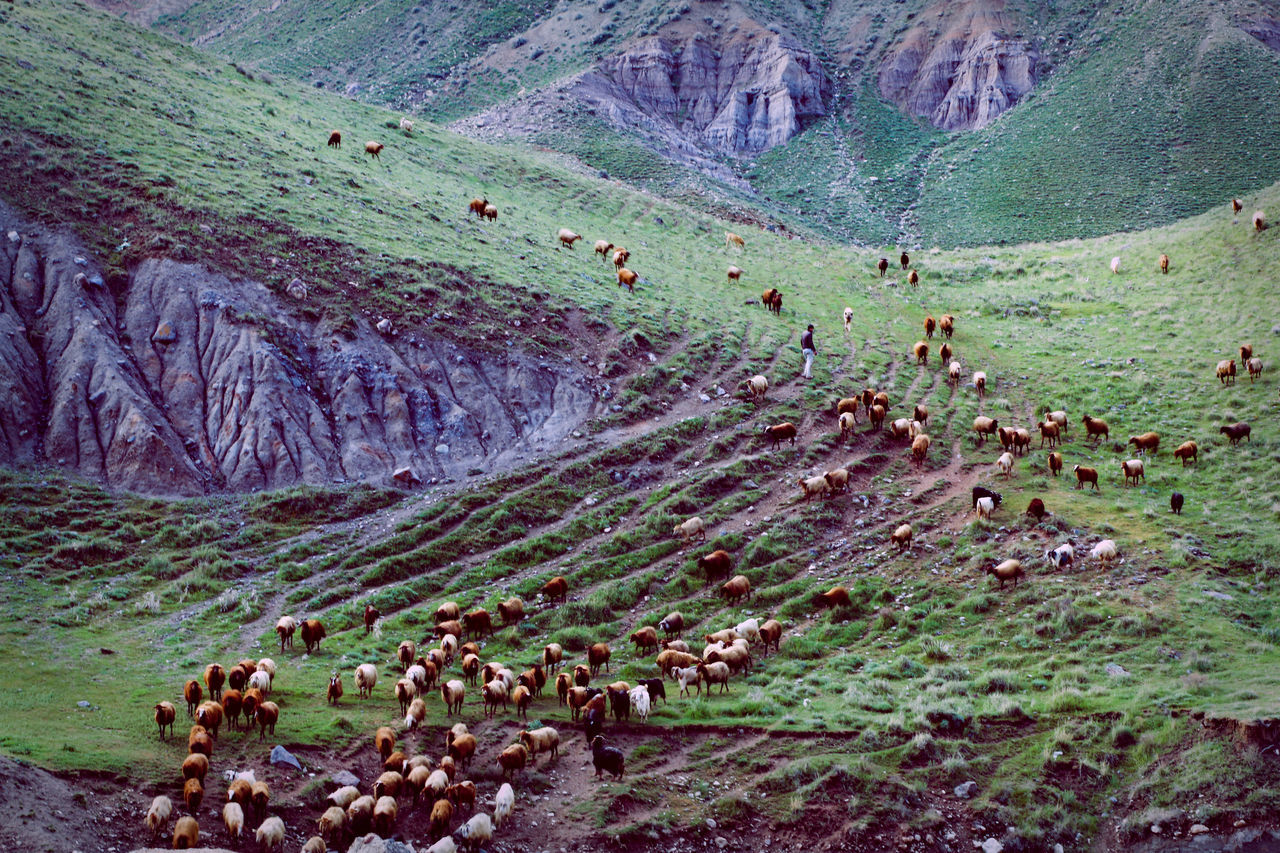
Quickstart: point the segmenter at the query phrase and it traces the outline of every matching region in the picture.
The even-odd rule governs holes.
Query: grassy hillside
[[[408,325],[577,360],[566,317],[576,309],[613,344],[605,370],[616,383],[615,408],[560,454],[452,489],[404,496],[369,488],[166,502],[112,495],[42,470],[0,477],[0,749],[47,767],[124,773],[130,786],[166,791],[186,744],[156,740],[149,710],[212,660],[275,656],[280,741],[323,770],[339,768],[399,713],[390,688],[396,644],[428,635],[439,601],[490,608],[511,594],[527,601],[527,619],[485,641],[483,659],[526,665],[547,642],[560,642],[573,663],[593,641],[613,646],[612,670],[593,685],[657,674],[626,637],[677,608],[694,624],[689,640],[752,616],[784,622],[783,644],[721,694],[659,704],[649,723],[609,724],[609,736],[629,754],[628,777],[557,798],[555,829],[592,844],[692,834],[711,813],[732,838],[756,839],[759,828],[844,847],[984,826],[1014,845],[1123,848],[1158,820],[1173,828],[1269,822],[1277,811],[1277,759],[1247,722],[1272,715],[1280,697],[1276,390],[1271,273],[1280,261],[1280,228],[1256,233],[1224,206],[1163,228],[1092,239],[914,254],[921,287],[874,274],[877,253],[749,229],[745,250],[723,250],[724,221],[559,167],[538,155],[475,144],[431,126],[401,136],[394,115],[282,79],[270,82],[69,3],[17,4],[0,11],[0,52],[27,64],[0,63],[0,144],[10,155],[0,195],[49,222],[74,226],[119,274],[145,253],[196,259],[281,286],[297,273],[313,285],[312,311],[396,311]],[[1046,405],[1069,411],[1065,477],[1049,477],[1043,450],[1032,449],[1006,482],[968,428],[978,413],[1029,429]],[[861,424],[846,443],[835,428],[834,402],[869,385],[889,392],[893,419],[927,403],[932,450],[917,470],[904,443]],[[990,393],[949,387],[935,353],[921,367],[908,355],[925,315],[956,315],[955,351],[966,372],[987,371]],[[576,758],[522,777],[519,798],[582,784],[580,732],[551,696],[535,701],[530,718],[560,727]],[[634,295],[620,291],[590,249],[556,250],[551,236],[562,225],[628,245],[643,279]],[[472,687],[463,716],[482,741],[474,775],[487,797],[498,784],[493,756],[515,736],[511,714],[486,724]],[[694,559],[724,547],[755,590],[746,604],[727,607]],[[330,635],[316,654],[276,648],[271,628],[281,613],[324,619]],[[1116,540],[1123,560],[1050,572],[1042,552],[1069,539],[1082,554],[1103,537]],[[1128,437],[1152,428],[1163,436],[1141,486],[1126,489],[1118,472]],[[1212,368],[1248,341],[1268,366],[1259,381],[1220,386]],[[843,465],[852,471],[852,494],[803,503],[795,481]],[[263,759],[254,737],[221,740],[215,771]],[[812,383],[799,382],[798,333],[815,322],[820,351]],[[979,482],[1004,493],[993,521],[974,520],[968,488]],[[982,570],[1010,556],[1024,561],[1027,580],[1003,591]],[[695,513],[710,524],[708,543],[682,548],[671,527]],[[367,660],[383,673],[372,700],[357,701],[349,673]],[[770,451],[760,428],[787,419],[801,426],[798,444]],[[445,717],[433,695],[419,749],[436,754]],[[827,614],[813,596],[839,582],[851,590],[852,608]],[[536,590],[560,573],[574,590],[564,607],[539,602]],[[496,224],[467,219],[465,200],[484,193],[501,209]],[[734,390],[757,371],[774,386],[757,407]],[[1101,492],[1072,490],[1073,464],[1099,467]],[[1111,438],[1094,446],[1079,425],[1084,413],[1109,420]],[[1240,419],[1253,424],[1252,441],[1231,448],[1217,428]],[[781,318],[748,303],[771,285],[785,293]],[[888,533],[908,519],[916,530],[911,552],[895,554]],[[1280,185],[1246,196],[1247,209],[1280,210]],[[1200,442],[1200,462],[1183,470],[1170,451],[1187,438]],[[323,703],[332,671],[344,673],[348,694],[337,710]],[[379,631],[366,636],[358,620],[366,602],[383,610]],[[1038,495],[1053,514],[1038,524],[1021,512]],[[361,154],[364,138],[387,143],[377,163]],[[971,801],[949,795],[968,778],[979,782]],[[340,152],[323,145],[330,126],[345,131]],[[1173,489],[1187,495],[1183,516],[1167,511]],[[747,269],[740,285],[725,283],[728,262]],[[855,309],[848,338],[839,319],[844,305]],[[1155,266],[1160,252],[1173,258],[1167,278]]]

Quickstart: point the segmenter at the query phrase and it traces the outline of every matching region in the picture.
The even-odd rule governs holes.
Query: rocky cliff
[[[161,259],[144,260],[125,280],[107,282],[69,236],[27,226],[0,207],[0,422],[0,464],[55,464],[112,487],[156,494],[192,495],[218,489],[245,490],[357,480],[384,482],[406,467],[419,479],[451,477],[556,443],[596,410],[597,395],[586,375],[511,350],[501,358],[410,330],[384,337],[361,318],[313,319],[255,281],[234,281],[198,266]]]
[[[879,66],[878,83],[881,95],[913,114],[928,118],[935,126],[947,130],[968,130],[984,127],[1018,102],[1035,86],[1038,54],[1031,41],[1010,34],[1018,32],[1022,22],[1006,9],[1004,0],[942,0],[920,13],[915,22],[890,48]]]

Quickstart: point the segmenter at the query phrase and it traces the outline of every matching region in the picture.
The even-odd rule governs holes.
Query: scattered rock
[[[716,829],[718,825],[716,821],[712,818],[708,818],[706,821],[706,825],[708,829],[712,830]]]
[[[348,786],[359,787],[360,781],[358,777],[349,771],[343,770],[332,774],[331,780],[337,788]]]
[[[1153,824],[1150,828],[1152,834],[1160,834],[1164,831],[1160,824]]]
[[[1193,836],[1199,835],[1210,832],[1210,828],[1205,825],[1197,823],[1192,825],[1188,831],[1189,834]]]
[[[708,395],[704,393],[699,395],[699,400],[703,403],[710,403],[712,398]]]
[[[1000,853],[1004,849],[1002,843],[998,840],[994,838],[987,838],[981,845],[981,850],[985,853]]]
[[[83,709],[91,708],[91,703],[86,700],[81,700],[77,702],[77,706]]]
[[[959,798],[967,799],[973,796],[977,788],[977,784],[974,780],[969,780],[954,788],[954,795]]]
[[[1105,668],[1106,673],[1113,677],[1126,677],[1131,675],[1131,673],[1118,664],[1112,663],[1108,663]]]
[[[277,745],[272,748],[270,755],[270,762],[274,765],[289,765],[301,771],[303,768],[298,759],[282,746]]]
[[[1234,596],[1213,590],[1204,590],[1204,595],[1207,597],[1224,601],[1230,601],[1234,600]]]
[[[177,337],[176,332],[170,324],[161,322],[157,327],[152,336],[152,341],[156,343],[165,344],[171,344],[177,341]]]

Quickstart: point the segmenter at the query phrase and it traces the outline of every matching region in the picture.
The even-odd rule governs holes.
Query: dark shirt
[[[802,336],[802,340],[801,343],[802,349],[810,349],[816,351],[813,340],[813,331],[806,330]]]

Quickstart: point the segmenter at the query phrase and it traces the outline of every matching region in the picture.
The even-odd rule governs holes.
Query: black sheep
[[[1182,493],[1178,492],[1174,492],[1171,496],[1170,501],[1171,511],[1180,515],[1184,502],[1184,497]]]
[[[603,736],[595,736],[591,742],[591,749],[597,778],[600,778],[603,771],[608,771],[617,780],[621,779],[624,773],[625,756],[619,749],[606,746]]]
[[[659,678],[651,678],[649,679],[641,679],[638,684],[645,686],[650,696],[651,704],[656,704],[657,698],[661,697],[664,703],[667,701],[663,679]]]
[[[990,497],[996,507],[999,507],[1002,501],[1002,497],[1000,494],[981,486],[976,486],[972,488],[972,508],[976,509],[978,499],[982,497]]]
[[[620,689],[609,688],[608,695],[611,710],[616,720],[620,721],[624,719],[629,720],[630,710],[630,697],[627,690],[619,688]]]
[[[590,709],[584,716],[584,726],[585,738],[588,744],[592,743],[594,739],[598,739],[604,730],[605,715],[603,711],[596,709]]]

